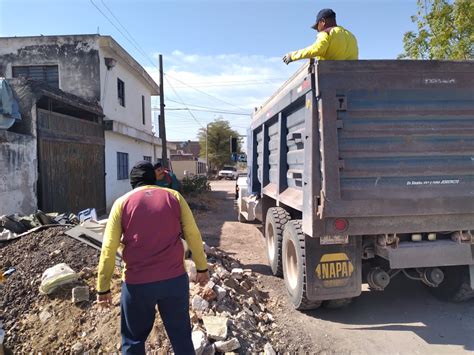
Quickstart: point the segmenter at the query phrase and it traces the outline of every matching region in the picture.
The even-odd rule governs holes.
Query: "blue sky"
[[[335,10],[339,24],[352,31],[359,40],[360,59],[395,59],[402,51],[403,33],[414,28],[409,18],[416,13],[416,0],[315,1],[281,0],[173,0],[122,1],[116,0],[0,0],[0,36],[50,35],[99,33],[113,36],[158,82],[158,72],[155,65],[158,52],[163,55],[166,76],[165,87],[165,96],[169,110],[166,114],[168,140],[179,140],[195,139],[198,129],[219,116],[229,120],[232,126],[241,133],[245,134],[253,107],[261,105],[303,62],[296,62],[286,66],[280,59],[287,52],[308,46],[314,41],[316,32],[310,28],[319,9],[329,7]],[[191,108],[192,114],[185,110],[170,110],[174,108],[182,109],[186,107]],[[233,113],[205,112],[209,109]],[[101,14],[93,4],[97,6],[105,15]],[[115,23],[115,28],[105,16]]]

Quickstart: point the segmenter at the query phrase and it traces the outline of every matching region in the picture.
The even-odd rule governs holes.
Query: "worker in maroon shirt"
[[[142,160],[131,169],[130,180],[133,190],[116,200],[111,210],[105,231],[99,264],[97,284],[97,300],[100,305],[108,305],[111,301],[110,283],[115,264],[115,256],[120,243],[123,248],[122,256],[125,263],[121,295],[121,319],[122,353],[127,354],[145,354],[145,342],[153,326],[155,315],[155,307],[158,306],[161,317],[175,354],[195,354],[191,336],[191,327],[189,315],[189,282],[184,263],[184,249],[181,237],[187,242],[197,269],[197,282],[204,286],[209,280],[206,256],[203,249],[202,239],[189,206],[179,192],[171,189],[155,186],[155,172],[152,164]]]

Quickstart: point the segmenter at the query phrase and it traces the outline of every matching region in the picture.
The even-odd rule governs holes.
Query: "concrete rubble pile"
[[[250,269],[242,269],[240,264],[225,253],[213,247],[205,246],[211,278],[208,284],[203,287],[195,283],[196,272],[194,264],[190,260],[186,260],[190,282],[190,298],[191,318],[193,325],[193,341],[195,349],[197,355],[233,352],[246,353],[262,352],[266,354],[274,354],[271,341],[267,336],[275,326],[272,315],[266,306],[266,295],[257,289],[255,276]]]
[[[79,224],[74,215],[47,215],[39,211],[36,215],[26,216],[11,215],[0,217],[0,230],[5,238],[0,240],[0,275],[6,275],[0,283],[0,346],[2,351],[5,344],[16,352],[46,351],[81,353],[88,350],[114,352],[120,349],[119,320],[120,310],[120,270],[116,269],[113,285],[114,300],[112,309],[105,314],[98,311],[94,303],[96,271],[104,223],[89,221]],[[190,280],[190,314],[193,326],[192,338],[197,355],[235,352],[274,354],[271,336],[276,328],[272,315],[267,307],[271,300],[257,288],[257,279],[250,269],[243,269],[240,264],[223,251],[204,245],[208,260],[211,279],[207,285],[201,286],[196,283],[196,270],[192,260],[185,260]],[[161,324],[157,333],[147,346],[147,351],[171,351]]]

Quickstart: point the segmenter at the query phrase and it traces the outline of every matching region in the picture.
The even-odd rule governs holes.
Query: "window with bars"
[[[118,101],[121,106],[125,107],[125,84],[121,79],[117,78],[117,85]]]
[[[130,178],[128,177],[129,163],[129,157],[128,153],[121,152],[117,152],[117,180],[124,180]]]
[[[150,156],[143,156],[143,160],[147,161],[151,163],[152,161],[152,157]]]
[[[59,88],[59,82],[58,65],[36,65],[34,66],[12,66],[12,75],[14,78],[21,77],[29,78],[34,80],[46,82],[49,85],[53,87]]]

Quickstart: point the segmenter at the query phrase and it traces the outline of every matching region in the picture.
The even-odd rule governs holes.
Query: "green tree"
[[[240,153],[241,145],[241,140],[238,132],[232,129],[228,121],[221,118],[219,118],[208,124],[207,128],[201,128],[198,134],[198,138],[200,143],[200,154],[202,158],[206,158],[206,144],[208,144],[209,171],[212,168],[220,168],[226,164],[231,163],[230,142],[230,137],[238,137],[238,150]]]
[[[404,48],[404,52],[398,58],[445,60],[465,60],[474,59],[474,0],[456,0],[452,1],[444,0],[417,0],[418,6],[418,13],[410,19],[417,25],[417,31],[412,31],[406,32],[403,39]]]

